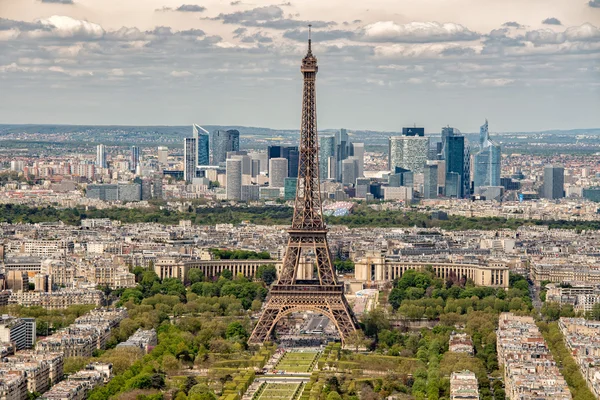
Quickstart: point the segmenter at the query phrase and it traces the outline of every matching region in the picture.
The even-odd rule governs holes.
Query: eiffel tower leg
[[[271,333],[277,323],[279,314],[281,309],[277,306],[273,306],[269,300],[254,329],[248,341],[249,344],[260,344],[270,339]]]

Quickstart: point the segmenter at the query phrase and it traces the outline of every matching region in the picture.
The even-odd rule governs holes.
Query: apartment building
[[[466,370],[465,371],[455,372],[452,373],[450,379],[450,400],[479,400],[478,381],[474,373],[470,371]]]
[[[597,398],[600,398],[600,321],[591,321],[580,318],[560,318],[559,323],[559,327],[564,337],[565,344],[571,351],[575,360],[578,365],[582,375],[586,381],[588,387]]]
[[[11,316],[7,314],[0,316],[0,342],[8,342],[13,343],[16,350],[20,350],[32,348],[34,346],[36,339],[36,325],[35,318],[20,318]]]
[[[568,400],[572,398],[565,380],[558,368],[533,318],[528,316],[517,316],[512,313],[501,313],[499,317],[499,326],[496,333],[497,339],[498,362],[504,369],[504,379],[506,395],[508,399],[532,400],[543,398],[551,398],[555,400]]]

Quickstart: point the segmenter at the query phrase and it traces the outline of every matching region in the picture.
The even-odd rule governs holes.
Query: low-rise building
[[[157,345],[157,334],[154,329],[146,330],[138,329],[135,333],[124,342],[120,343],[116,346],[119,349],[133,348],[134,349],[140,349],[144,351],[144,353],[148,353],[153,347]]]
[[[474,373],[470,371],[467,370],[459,372],[452,372],[450,379],[450,400],[479,400],[478,381]]]
[[[449,351],[459,353],[464,353],[472,355],[474,354],[474,350],[473,343],[471,338],[468,334],[464,333],[456,332],[452,332],[450,336],[449,343]]]

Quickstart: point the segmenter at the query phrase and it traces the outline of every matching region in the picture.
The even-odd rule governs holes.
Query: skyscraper
[[[422,173],[428,158],[429,138],[417,135],[411,136],[397,136],[389,138],[389,156],[388,167],[390,171],[394,171],[397,166],[411,171],[414,173]]]
[[[210,136],[209,132],[197,124],[193,124],[193,137],[196,141],[196,166],[205,166],[210,165],[210,159],[209,146]]]
[[[451,197],[463,198],[465,195],[464,184],[465,172],[469,169],[465,164],[465,139],[458,130],[450,127],[445,127],[442,131],[442,135],[443,151],[446,168],[446,181],[445,186],[446,192],[446,196]]]
[[[284,158],[271,158],[269,161],[269,187],[284,187],[285,183],[285,180],[288,176],[288,160]]]
[[[424,177],[423,194],[423,198],[430,199],[437,198],[438,194],[438,165],[434,164],[427,164],[424,168]]]
[[[484,124],[480,128],[480,138],[479,142],[480,150],[475,156],[474,187],[492,186],[500,186],[501,166],[501,149],[500,145],[491,140],[489,136],[488,125],[487,119]]]
[[[335,136],[321,136],[319,139],[320,143],[319,152],[319,172],[321,180],[330,179],[335,179],[335,175],[331,176],[329,174],[329,158],[335,156],[335,152],[336,140]]]
[[[135,172],[139,163],[140,159],[140,148],[137,146],[131,146],[130,160],[130,164],[129,166],[131,171]]]
[[[184,179],[187,183],[191,183],[196,176],[197,165],[196,160],[196,140],[193,138],[184,138]]]
[[[357,160],[352,157],[350,157],[342,161],[342,183],[345,185],[355,185],[358,177],[358,165]]]
[[[364,164],[365,150],[364,143],[351,143],[350,149],[351,153],[350,155],[356,159],[358,168],[358,177],[364,177]]]
[[[107,168],[107,163],[105,145],[103,144],[98,144],[96,150],[97,154],[96,155],[96,165],[101,168]]]
[[[278,146],[268,146],[267,152],[269,160],[273,158],[284,158],[288,160],[288,171],[289,177],[297,177],[298,173],[298,168],[299,152],[297,146]]]
[[[226,161],[227,157],[227,152],[234,151],[239,151],[239,145],[240,133],[236,130],[214,130],[210,138],[210,165],[218,165]]]
[[[336,180],[341,182],[342,178],[342,161],[348,158],[350,154],[350,150],[349,137],[346,129],[343,128],[335,134],[336,144],[335,153],[337,162],[336,165]]]
[[[546,165],[544,168],[544,175],[542,197],[548,199],[558,199],[564,197],[564,167],[557,165]]]
[[[238,158],[231,158],[226,160],[226,196],[227,200],[241,200],[242,196],[242,160]]]
[[[168,160],[168,147],[163,146],[159,146],[157,149],[157,154],[158,162],[164,165],[166,165]]]

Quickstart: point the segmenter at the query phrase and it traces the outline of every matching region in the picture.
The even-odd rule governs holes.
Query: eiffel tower
[[[311,50],[310,25],[309,27],[308,52],[302,61],[301,68],[304,78],[298,178],[292,225],[289,231],[289,239],[279,280],[272,286],[269,298],[261,316],[249,340],[250,344],[257,344],[269,340],[277,323],[284,317],[292,313],[310,311],[322,314],[334,323],[343,342],[350,334],[358,329],[358,324],[345,298],[343,284],[338,283],[334,271],[327,239],[327,229],[323,220],[320,190],[318,152],[318,138],[316,122],[316,101],[315,88],[316,74],[318,70],[317,61]],[[303,280],[297,279],[303,253],[308,253],[315,259],[318,280]]]

